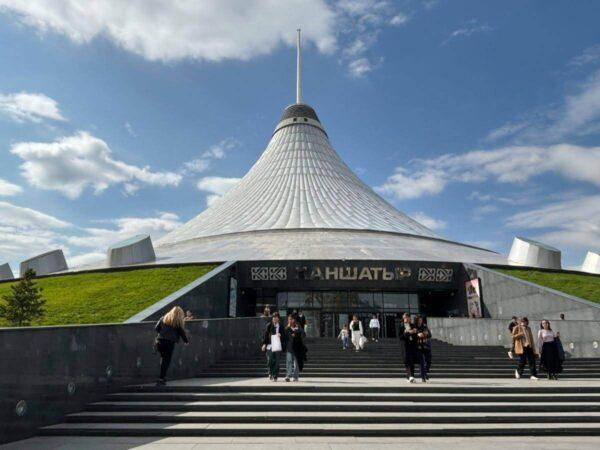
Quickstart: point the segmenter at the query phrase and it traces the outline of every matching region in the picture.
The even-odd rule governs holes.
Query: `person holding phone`
[[[276,382],[278,378],[281,354],[286,345],[285,340],[285,335],[283,326],[280,322],[280,314],[276,311],[272,316],[272,320],[267,324],[264,332],[263,339],[262,351],[267,353],[267,363],[270,380]]]

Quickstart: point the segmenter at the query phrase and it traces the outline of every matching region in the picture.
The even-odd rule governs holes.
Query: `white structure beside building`
[[[0,281],[9,280],[14,279],[14,275],[9,264],[5,262],[5,264],[0,265]]]
[[[151,239],[149,235],[137,235],[112,246],[108,249],[107,256],[107,263],[109,267],[115,267],[139,264],[147,263],[155,261],[156,257]]]
[[[522,237],[515,237],[508,257],[508,261],[510,265],[534,267],[561,270],[561,254],[560,250],[545,244],[529,239]]]
[[[581,268],[581,271],[593,274],[600,274],[600,252],[588,251],[585,258]]]
[[[24,274],[27,270],[31,269],[35,271],[36,275],[40,276],[62,271],[67,270],[68,268],[62,249],[57,249],[31,258],[20,263],[20,274]]]

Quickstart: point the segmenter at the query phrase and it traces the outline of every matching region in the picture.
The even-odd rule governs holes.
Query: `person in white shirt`
[[[363,336],[363,329],[362,322],[359,320],[357,315],[353,315],[353,319],[350,323],[350,327],[352,339],[352,342],[355,347],[355,351],[358,352],[362,347],[361,343],[361,339]]]
[[[370,337],[372,341],[378,342],[379,333],[380,327],[380,323],[378,319],[376,314],[373,314],[371,319],[369,323],[370,333]]]
[[[561,362],[559,356],[557,341],[559,338],[559,333],[552,331],[549,320],[541,320],[540,329],[537,336],[538,340],[538,347],[540,350],[540,370],[545,370],[549,380],[558,380],[558,373],[562,371]]]

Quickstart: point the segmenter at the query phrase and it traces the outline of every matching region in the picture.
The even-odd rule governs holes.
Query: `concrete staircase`
[[[384,378],[393,377],[403,377],[405,373],[400,342],[396,339],[381,340],[377,343],[370,342],[363,351],[341,350],[341,343],[333,339],[314,339],[307,342],[308,351],[308,361],[302,374],[302,378],[325,377],[329,378],[350,377]],[[456,346],[434,339],[432,346],[432,367],[430,375],[434,378],[505,378],[513,376],[517,362],[508,358],[506,350],[500,346]],[[261,353],[252,353],[243,359],[221,361],[199,376],[205,377],[260,377],[266,374],[265,354]],[[584,358],[566,360],[561,378],[600,378],[600,359]],[[285,370],[281,370],[281,375],[285,375]]]
[[[247,436],[264,437],[276,435],[303,436],[533,436],[543,435],[600,436],[600,382],[579,380],[553,381],[511,380],[514,365],[500,347],[457,347],[438,342],[434,343],[434,369],[431,382],[410,384],[403,379],[403,370],[398,361],[398,343],[390,341],[371,344],[365,353],[343,352],[335,341],[321,340],[310,342],[309,364],[299,383],[271,382],[265,376],[264,355],[250,356],[242,361],[223,361],[203,375],[227,377],[175,381],[163,387],[148,385],[131,386],[88,406],[85,412],[69,415],[65,423],[43,428],[40,433],[47,436],[142,436],[159,438],[169,436]],[[598,360],[573,360],[568,363],[564,377],[598,376]]]

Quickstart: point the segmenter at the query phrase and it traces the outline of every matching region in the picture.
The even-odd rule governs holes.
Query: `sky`
[[[9,262],[16,273],[19,261],[54,248],[62,248],[71,267],[104,258],[108,246],[133,235],[149,233],[156,239],[197,215],[244,176],[266,146],[284,107],[295,101],[295,29],[303,29],[303,100],[315,108],[336,150],[361,179],[397,207],[444,237],[507,253],[514,236],[526,236],[557,247],[563,251],[563,268],[579,268],[588,250],[600,250],[600,7],[599,1],[524,1],[485,2],[478,0],[213,0],[168,2],[145,0],[0,0],[0,263]]]

